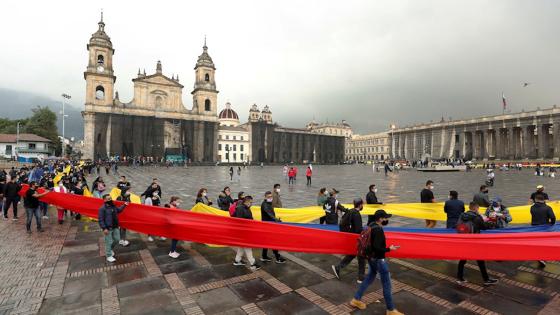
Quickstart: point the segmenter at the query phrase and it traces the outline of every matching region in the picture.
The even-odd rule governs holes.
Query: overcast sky
[[[179,74],[183,86],[183,102],[189,109],[192,105],[191,91],[194,79],[193,68],[207,34],[210,55],[216,63],[219,109],[228,101],[245,121],[251,104],[270,105],[274,120],[284,126],[300,127],[314,117],[318,121],[345,119],[360,133],[384,130],[392,122],[400,126],[448,117],[459,118],[501,113],[501,92],[505,92],[510,110],[515,111],[549,107],[559,102],[560,42],[558,38],[560,1],[348,1],[6,1],[0,13],[0,26],[2,30],[0,61],[0,87],[37,93],[57,100],[63,91],[72,95],[72,104],[82,109],[85,93],[83,74],[87,64],[86,43],[96,30],[101,8],[104,12],[106,28],[115,48],[114,67],[117,78],[116,87],[122,101],[130,102],[133,92],[132,80],[140,67],[149,74],[155,72],[156,61],[161,59],[165,75]],[[523,89],[523,82],[532,83]]]

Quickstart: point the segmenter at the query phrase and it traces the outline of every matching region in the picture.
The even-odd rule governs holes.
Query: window
[[[36,144],[34,143],[28,143],[28,149],[36,149]]]
[[[243,154],[242,152],[240,155],[240,160],[244,161],[243,160],[243,157],[244,159]]]
[[[236,153],[233,153],[233,161],[236,161]]]
[[[244,150],[244,145],[240,145],[240,151],[243,152]]]
[[[236,140],[236,136],[233,136],[233,140]]]
[[[241,135],[240,140],[242,140],[243,142],[244,138],[243,135],[242,137]]]
[[[229,135],[226,135],[226,140],[229,140]]]
[[[206,99],[205,102],[205,111],[211,111],[211,101],[208,99]]]
[[[100,55],[97,56],[97,62],[99,65],[103,65],[104,63],[104,56],[100,54]]]
[[[233,151],[236,151],[236,145],[234,143],[233,147]]]
[[[6,145],[5,149],[5,153],[6,155],[10,155],[11,157],[12,153],[12,145]]]
[[[222,144],[218,144],[218,150],[222,150]]]
[[[208,82],[210,81],[210,78],[208,73],[206,73],[205,76],[205,81]]]
[[[459,142],[460,141],[459,136],[459,134],[456,134],[455,137],[455,142]]]
[[[97,86],[96,89],[95,98],[98,100],[104,100],[105,96],[105,92],[103,87],[101,86]]]

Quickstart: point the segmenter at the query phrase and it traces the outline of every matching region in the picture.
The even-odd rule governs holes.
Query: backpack
[[[238,202],[240,201],[238,200],[234,202],[230,205],[229,209],[229,213],[231,217],[234,217]]]
[[[345,212],[340,221],[339,226],[339,230],[342,232],[350,232],[351,228],[351,223],[350,221],[353,211],[348,211],[346,212]]]
[[[474,233],[474,229],[473,225],[472,216],[471,216],[466,213],[462,213],[459,218],[457,222],[456,229],[457,233],[462,234],[470,234]]]
[[[373,227],[367,226],[361,233],[358,239],[357,240],[357,254],[359,257],[363,257],[369,260],[372,256],[373,250],[372,251],[371,240],[372,228]]]

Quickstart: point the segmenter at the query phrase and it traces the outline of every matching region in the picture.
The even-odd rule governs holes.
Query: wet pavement
[[[339,261],[339,256],[297,253],[285,253],[287,264],[264,263],[261,270],[254,272],[245,267],[231,266],[235,254],[231,248],[210,246],[180,241],[178,260],[168,257],[170,240],[147,241],[147,236],[128,231],[129,247],[115,247],[117,262],[112,264],[105,263],[102,234],[96,222],[67,220],[63,225],[56,224],[54,208],[49,219],[43,221],[46,232],[26,235],[22,216],[19,221],[0,221],[0,264],[0,314],[349,314],[384,314],[385,310],[379,279],[367,290],[364,300],[369,305],[365,311],[354,310],[348,303],[356,289],[357,263],[353,263],[343,270],[341,281],[332,276],[330,265]],[[436,198],[442,200],[452,188],[468,201],[484,179],[484,172],[426,174],[414,171],[405,171],[387,176],[372,172],[371,166],[314,166],[313,186],[306,187],[303,175],[292,188],[282,178],[281,167],[251,167],[243,169],[240,179],[230,182],[226,167],[160,168],[121,168],[119,172],[128,176],[134,192],[140,194],[155,176],[162,185],[164,201],[173,195],[181,196],[185,208],[191,207],[198,187],[205,186],[214,198],[224,185],[230,185],[234,194],[241,189],[261,202],[261,196],[277,182],[283,185],[281,194],[285,206],[293,207],[313,204],[320,187],[335,187],[340,190],[342,201],[349,202],[355,197],[364,195],[370,182],[379,185],[379,197],[386,202],[416,202],[424,182],[429,178],[436,182]],[[475,262],[469,262],[465,272],[469,282],[461,285],[455,282],[456,261],[443,261],[390,259],[394,301],[398,309],[409,314],[560,314],[560,262],[551,262],[541,270],[536,262],[488,262],[490,274],[501,281],[490,288],[484,286]],[[496,187],[490,189],[492,195],[500,195],[508,205],[526,204],[529,194],[537,184],[544,184],[552,199],[560,195],[560,186],[551,178],[536,178],[530,170],[521,171],[497,172]],[[395,217],[391,226],[422,226],[422,221]],[[113,175],[105,176],[106,182],[114,184],[118,178]],[[255,257],[260,257],[260,250],[254,250]]]

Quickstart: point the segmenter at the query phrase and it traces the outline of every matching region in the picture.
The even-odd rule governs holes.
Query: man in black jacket
[[[221,210],[225,211],[229,211],[229,209],[230,205],[234,202],[231,196],[231,190],[230,188],[226,186],[220,194],[217,200],[218,206]]]
[[[360,212],[363,208],[363,200],[360,198],[358,198],[353,201],[354,208],[347,211],[342,218],[340,223],[339,228],[341,232],[346,232],[350,233],[359,234],[362,232],[362,220]],[[339,262],[338,266],[332,265],[332,269],[336,277],[340,280],[340,271],[350,263],[356,256],[354,255],[347,255]],[[357,282],[360,283],[363,281],[365,272],[365,261],[364,257],[358,256],[358,278]]]
[[[236,255],[235,259],[233,263],[234,266],[243,266],[245,263],[241,260],[244,253],[251,265],[250,268],[253,271],[259,270],[261,268],[259,264],[257,264],[253,256],[252,248],[247,248],[238,247],[236,250]],[[232,217],[243,219],[253,220],[251,209],[253,199],[250,195],[243,198],[243,202],[238,203],[238,204]]]
[[[5,221],[8,219],[8,210],[12,204],[13,216],[13,221],[18,220],[17,211],[17,207],[19,199],[18,193],[21,188],[20,183],[19,185],[15,176],[10,178],[10,180],[5,184],[3,194],[5,199],[4,204],[3,212]]]
[[[118,207],[114,204],[110,195],[108,194],[103,195],[104,203],[100,208],[98,212],[98,220],[100,227],[103,231],[104,235],[106,258],[107,262],[115,262],[114,254],[113,249],[116,244],[116,242],[120,241],[119,225],[118,218],[118,214],[121,213],[128,204],[126,201],[122,206]]]
[[[383,204],[378,199],[376,195],[377,191],[376,185],[374,184],[373,184],[369,186],[369,190],[367,194],[366,195],[366,204]],[[372,215],[368,215],[368,220],[367,225],[369,225],[374,222],[374,216]]]
[[[265,198],[261,205],[261,217],[262,221],[271,222],[281,222],[279,218],[276,217],[273,205],[273,196],[272,192],[268,191],[265,194]],[[273,260],[268,257],[268,249],[263,247],[261,256],[260,261],[265,262],[270,262]],[[281,264],[287,261],[279,254],[278,250],[272,250],[275,257],[275,262]]]
[[[479,205],[474,201],[469,203],[469,211],[462,214],[459,219],[458,224],[462,222],[470,222],[472,226],[472,234],[480,234],[481,230],[487,230],[483,217],[479,213]],[[487,272],[485,261],[481,260],[477,260],[478,265],[485,285],[491,285],[497,283],[498,280],[490,278]],[[459,285],[467,282],[464,278],[464,267],[466,263],[466,260],[461,260],[458,265],[458,269],[457,276]]]
[[[323,207],[326,215],[325,218],[325,224],[336,225],[338,224],[339,212],[344,214],[347,210],[336,198],[339,191],[333,188],[326,202]]]
[[[556,221],[555,215],[553,209],[545,203],[548,198],[543,191],[535,193],[534,197],[534,204],[530,207],[531,219],[531,225],[544,225],[548,224],[550,225],[554,225]],[[542,268],[546,267],[546,262],[541,260],[538,265]]]
[[[349,304],[364,311],[366,304],[360,300],[363,295],[378,273],[382,284],[384,300],[387,308],[386,315],[403,315],[395,307],[392,300],[391,281],[387,262],[385,258],[386,253],[397,250],[400,246],[391,245],[387,248],[383,226],[388,225],[388,220],[392,215],[385,212],[381,209],[375,212],[374,217],[375,221],[370,226],[370,232],[371,248],[370,259],[368,260],[369,270],[368,274]]]

